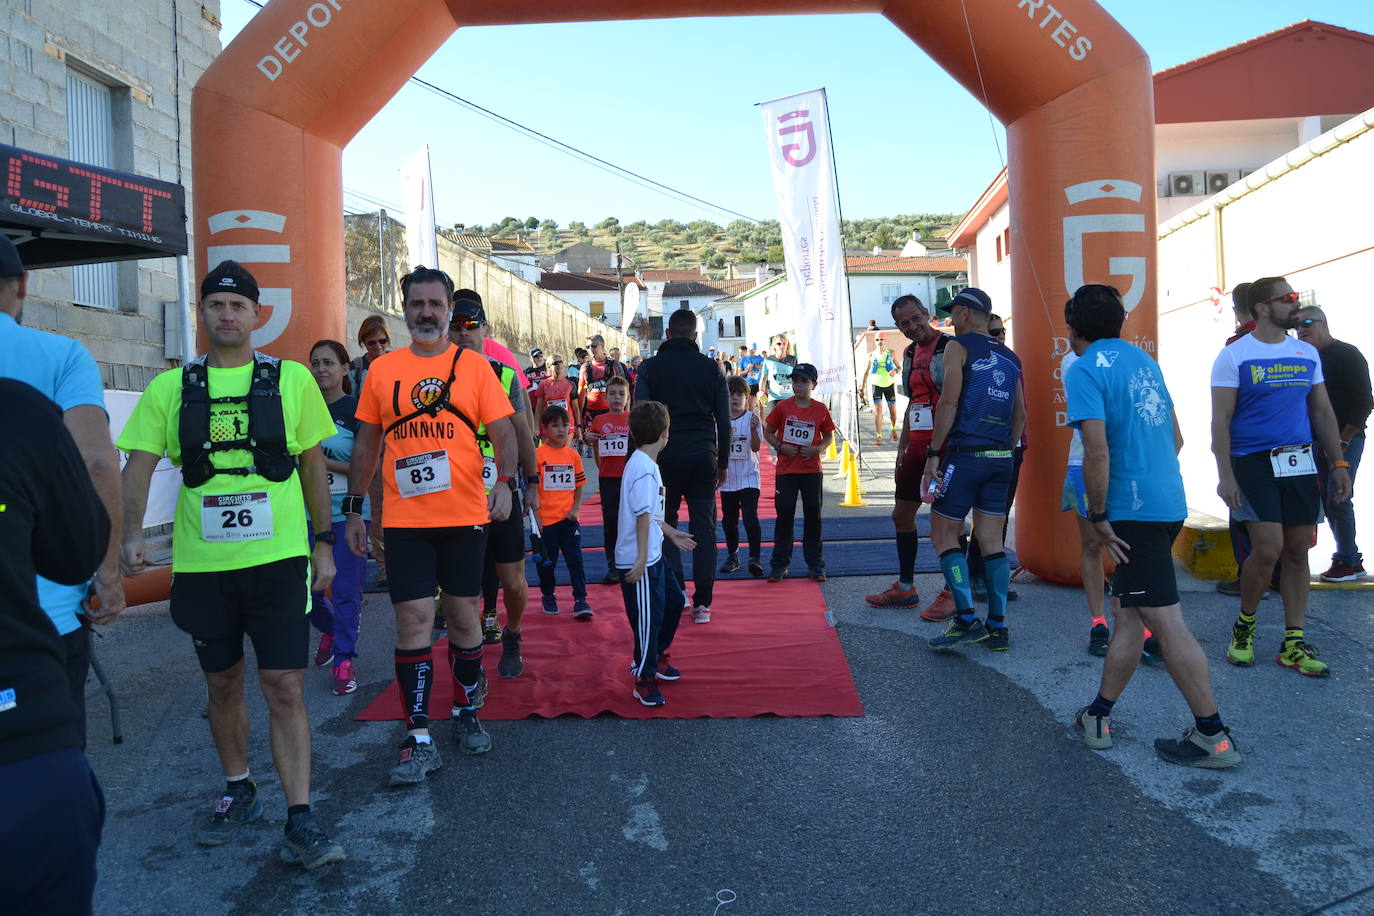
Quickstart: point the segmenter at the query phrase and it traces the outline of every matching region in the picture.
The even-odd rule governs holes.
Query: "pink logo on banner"
[[[779,127],[778,131],[779,137],[783,138],[790,134],[805,133],[805,142],[786,143],[781,148],[784,160],[793,167],[801,167],[810,163],[816,154],[815,134],[813,124],[808,120],[798,124],[787,124],[786,122],[809,117],[809,110],[786,112],[778,117]],[[804,155],[799,155],[799,151],[805,149]]]

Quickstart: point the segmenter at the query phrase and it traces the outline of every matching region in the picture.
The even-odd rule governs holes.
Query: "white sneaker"
[[[709,608],[699,605],[693,608],[692,613],[693,619],[696,624],[703,624],[708,623],[711,619],[711,614]]]

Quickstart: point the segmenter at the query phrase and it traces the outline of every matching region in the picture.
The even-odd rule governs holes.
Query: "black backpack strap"
[[[478,435],[478,426],[459,409],[451,404],[449,397],[456,373],[456,364],[462,351],[462,347],[456,347],[448,378],[442,387],[438,396],[432,404],[427,407],[418,409],[388,425],[383,432],[383,439],[401,425],[423,416],[435,417],[445,409],[459,418],[470,430],[476,439]]]

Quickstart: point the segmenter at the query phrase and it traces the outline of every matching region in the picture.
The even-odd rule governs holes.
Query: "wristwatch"
[[[525,484],[529,486],[536,486],[540,481],[540,477],[537,475],[526,475],[523,479]]]
[[[1108,513],[1104,511],[1105,512],[1090,512],[1089,517],[1089,521],[1094,524],[1107,521],[1109,520]]]
[[[337,539],[336,534],[331,530],[314,533],[315,542],[330,545],[337,545]]]

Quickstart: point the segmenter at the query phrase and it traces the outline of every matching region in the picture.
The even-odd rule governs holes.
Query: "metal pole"
[[[187,363],[197,355],[196,336],[191,305],[191,281],[188,255],[180,255],[177,259],[177,268],[181,325],[181,355],[183,364]]]

